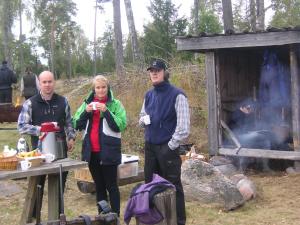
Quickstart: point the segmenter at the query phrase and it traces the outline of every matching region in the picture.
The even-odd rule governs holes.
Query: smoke
[[[242,146],[246,148],[269,149],[279,149],[283,150],[282,148],[288,149],[287,141],[289,134],[291,120],[290,116],[291,108],[291,82],[290,73],[287,60],[285,61],[280,59],[278,54],[274,51],[266,50],[263,56],[263,60],[260,71],[259,83],[257,99],[246,99],[239,104],[239,109],[233,114],[231,119],[236,120],[234,123],[230,120],[229,127],[233,130]],[[239,166],[244,169],[253,159],[245,157],[239,157]],[[263,169],[269,170],[267,158],[258,160],[262,163]],[[243,110],[248,106],[253,108],[253,110]],[[234,124],[231,128],[230,124]]]
[[[290,101],[291,103],[290,94],[290,73],[289,68],[287,65],[280,61],[276,53],[267,49],[264,54],[262,67],[261,68],[260,80],[258,94],[258,102],[260,109],[261,113],[260,122],[266,125],[281,124],[286,122],[286,112],[290,110]]]

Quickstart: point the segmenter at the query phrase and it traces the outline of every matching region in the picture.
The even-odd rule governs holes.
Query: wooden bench
[[[83,193],[94,193],[95,191],[95,185],[93,181],[89,179],[86,179],[78,177],[77,178],[75,174],[75,178],[78,180],[77,183],[78,189]],[[121,186],[133,183],[138,182],[144,181],[144,171],[143,169],[139,169],[138,174],[137,176],[130,177],[118,179],[118,183],[120,187]]]

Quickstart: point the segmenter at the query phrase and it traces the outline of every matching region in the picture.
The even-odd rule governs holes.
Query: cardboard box
[[[118,170],[118,177],[119,179],[131,177],[139,175],[138,174],[138,165],[139,157],[134,155],[122,154],[122,164],[119,165]],[[89,168],[82,168],[74,171],[75,179],[82,181],[91,182],[93,182],[93,180],[89,170]]]
[[[119,165],[118,170],[118,177],[119,179],[131,177],[139,175],[138,174],[138,165],[139,157],[134,155],[122,154],[122,163]]]

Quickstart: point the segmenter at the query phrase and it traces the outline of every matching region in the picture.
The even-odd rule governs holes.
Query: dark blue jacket
[[[145,138],[146,142],[153,144],[164,144],[168,142],[172,137],[175,131],[177,123],[177,119],[175,107],[176,99],[179,94],[183,94],[184,95],[183,91],[172,85],[169,82],[166,81],[154,86],[154,88],[148,91],[145,96],[145,112],[150,116],[151,120],[151,124],[145,126]]]

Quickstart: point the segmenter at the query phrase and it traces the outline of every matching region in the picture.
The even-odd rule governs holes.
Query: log
[[[162,215],[164,219],[159,223],[155,224],[156,225],[173,225],[177,224],[176,205],[176,190],[170,188],[165,191],[155,195],[154,199],[154,203],[156,207],[160,212]],[[147,224],[141,223],[137,218],[136,220],[136,225],[145,225]]]
[[[94,217],[90,217],[91,219],[91,225],[115,225],[119,224],[118,222],[118,218],[116,213],[110,213],[108,214],[102,214]],[[73,219],[69,220],[66,221],[66,225],[86,225],[86,224],[83,218],[78,217],[78,218]],[[39,224],[42,225],[60,225],[60,220],[52,220],[50,221],[45,221]],[[29,223],[25,225],[36,225],[36,223]]]
[[[121,186],[122,186],[133,183],[144,181],[144,171],[143,169],[139,169],[138,174],[139,175],[131,177],[125,178],[119,178],[118,181],[118,185]]]
[[[143,169],[140,169],[137,176],[130,177],[126,178],[122,178],[118,180],[119,187],[120,186],[122,186],[133,183],[144,181],[144,173]],[[94,182],[82,180],[83,181],[79,180],[77,182],[77,186],[80,191],[80,192],[85,193],[95,193],[95,186]]]

